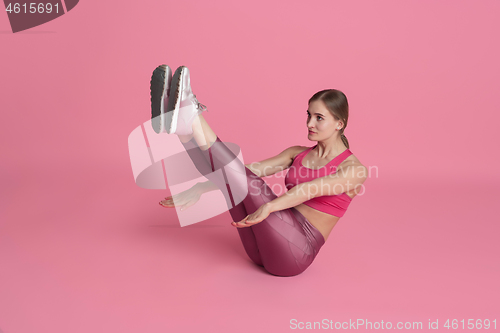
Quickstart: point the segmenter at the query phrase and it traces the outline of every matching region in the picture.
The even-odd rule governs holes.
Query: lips
[[[309,131],[309,134],[315,134],[315,132]]]

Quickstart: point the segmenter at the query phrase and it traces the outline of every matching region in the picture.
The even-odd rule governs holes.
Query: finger
[[[241,228],[250,227],[251,225],[246,224],[238,222],[237,223],[233,222],[233,225],[238,228]]]
[[[238,225],[242,227],[247,227],[251,224],[250,219],[251,221],[251,215],[247,215],[244,219],[238,222]]]
[[[249,218],[244,221],[248,224],[255,222],[255,219],[253,218]]]
[[[262,222],[264,219],[261,217],[257,216],[255,217],[248,217],[245,222],[246,222],[247,225],[252,225]]]
[[[178,197],[175,197],[169,200],[168,201],[176,204],[180,206],[181,205],[186,202],[184,201],[187,201],[182,198]]]
[[[251,222],[247,222],[245,225],[245,227],[250,227],[260,223],[262,221],[253,221]]]

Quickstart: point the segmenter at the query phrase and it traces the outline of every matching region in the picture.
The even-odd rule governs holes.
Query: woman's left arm
[[[311,181],[298,184],[282,195],[267,203],[258,208],[256,212],[247,216],[246,218],[239,222],[232,222],[233,225],[239,227],[248,227],[260,222],[269,216],[270,213],[296,206],[304,202],[316,197],[328,195],[338,195],[356,188],[362,185],[367,178],[367,168],[360,164],[356,164],[341,168],[334,174],[317,178]]]
[[[351,165],[343,168],[339,168],[336,173],[322,177],[317,178],[311,181],[302,183],[297,185],[279,197],[269,202],[272,212],[294,207],[304,202],[316,197],[331,195],[338,195],[356,188],[363,184],[367,177],[367,168],[360,164],[358,165]]]

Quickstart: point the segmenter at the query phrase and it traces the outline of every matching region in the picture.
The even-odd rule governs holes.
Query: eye
[[[319,119],[317,120],[321,120],[324,119],[320,116],[316,117]]]

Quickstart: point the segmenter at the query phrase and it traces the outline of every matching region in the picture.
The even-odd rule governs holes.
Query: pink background
[[[86,1],[62,17],[22,33],[12,34],[6,13],[0,14],[1,63],[0,68],[1,183],[0,212],[0,330],[5,333],[44,332],[289,332],[291,318],[303,322],[327,319],[342,322],[364,319],[374,322],[422,321],[425,329],[430,321],[439,320],[440,332],[446,319],[488,319],[500,321],[498,280],[500,276],[498,208],[500,177],[498,173],[500,50],[498,42],[500,1],[251,1]],[[379,170],[366,181],[366,194],[356,197],[310,268],[292,279],[275,277],[256,268],[245,253],[227,212],[204,222],[181,228],[175,212],[157,204],[169,191],[141,189],[134,183],[127,144],[128,134],[150,117],[149,82],[152,70],[161,63],[189,66],[194,93],[210,110],[206,118],[220,138],[241,145],[246,162],[262,160],[296,144],[311,146],[305,126],[307,99],[319,89],[338,88],[349,98],[350,114],[346,134],[353,152],[365,165]]]

